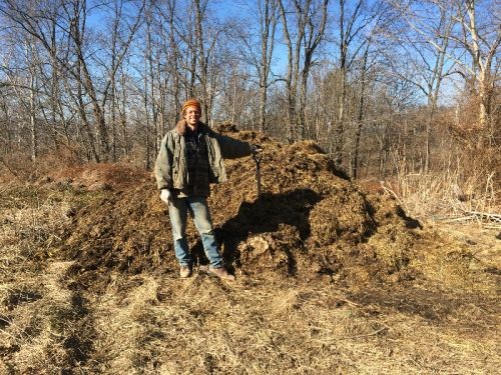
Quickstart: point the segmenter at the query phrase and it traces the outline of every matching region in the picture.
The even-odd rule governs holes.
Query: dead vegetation
[[[2,190],[2,232],[0,316],[1,364],[5,373],[206,374],[466,373],[471,374],[495,373],[500,364],[497,352],[499,317],[499,240],[471,243],[471,238],[446,234],[429,224],[409,217],[391,196],[365,193],[335,168],[332,162],[312,141],[285,146],[253,132],[235,132],[231,135],[264,145],[262,168],[262,195],[256,195],[255,167],[251,158],[226,162],[230,181],[214,188],[210,203],[225,259],[238,277],[235,283],[224,283],[205,272],[206,261],[193,225],[188,226],[189,240],[198,261],[196,274],[188,280],[178,280],[165,205],[160,201],[151,176],[125,166],[111,165],[67,170],[40,180],[34,187],[11,186]]]
[[[66,225],[70,223],[69,216],[71,212],[69,202],[62,192],[43,190],[30,186],[6,186],[1,190],[0,275],[1,280],[0,295],[0,372],[7,374],[11,373],[28,374],[49,374],[70,372],[80,368],[79,363],[85,361],[89,334],[92,327],[81,324],[85,313],[79,292],[70,290],[61,281],[61,277],[72,263],[53,259],[55,244],[60,242],[60,237]]]

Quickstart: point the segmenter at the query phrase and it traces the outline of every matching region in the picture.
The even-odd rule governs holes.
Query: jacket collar
[[[184,136],[186,134],[188,126],[187,125],[186,121],[183,119],[177,123],[176,127],[176,131],[180,136]],[[209,129],[207,125],[201,122],[199,122],[198,126],[197,131],[202,133],[206,133],[208,129]]]

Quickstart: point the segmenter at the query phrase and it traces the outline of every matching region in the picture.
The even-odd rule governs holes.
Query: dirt
[[[179,281],[166,207],[159,199],[152,175],[124,165],[105,165],[74,167],[40,179],[35,190],[54,206],[66,204],[61,213],[65,223],[46,231],[57,234],[57,238],[47,237],[34,252],[43,263],[35,279],[46,280],[54,264],[65,264],[56,282],[64,293],[61,304],[70,314],[60,316],[60,324],[73,327],[62,343],[61,369],[91,373],[243,373],[250,374],[273,373],[399,373],[420,372],[493,373],[500,365],[495,353],[499,322],[499,241],[491,230],[482,241],[460,236],[433,223],[419,221],[408,216],[391,196],[368,192],[350,180],[315,143],[307,141],[285,146],[256,132],[240,132],[231,127],[218,129],[236,138],[260,144],[263,148],[261,166],[261,194],[257,196],[256,167],[252,158],[225,161],[230,181],[214,187],[209,201],[217,235],[227,265],[238,278],[234,283],[223,283],[206,272],[206,260],[197,232],[190,221],[187,232],[190,245],[197,262],[194,278]],[[49,306],[50,287],[11,290],[2,300],[5,308],[0,323],[18,319],[11,313],[20,305]],[[15,356],[29,348],[29,343],[12,340],[1,351],[4,364],[13,373],[20,371]],[[44,328],[34,336],[44,336]],[[10,324],[1,329],[9,333]]]

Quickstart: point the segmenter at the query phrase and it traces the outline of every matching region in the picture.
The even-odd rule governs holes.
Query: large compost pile
[[[406,215],[391,197],[366,194],[347,178],[343,171],[336,169],[332,160],[312,141],[299,142],[292,145],[284,145],[255,132],[238,131],[229,125],[218,129],[231,136],[262,145],[264,150],[261,155],[261,194],[257,196],[256,165],[251,157],[226,161],[229,181],[213,187],[210,203],[217,235],[227,264],[237,275],[257,277],[265,274],[306,279],[314,277],[357,285],[411,280],[419,276],[420,272],[414,265],[427,242],[420,223]],[[102,197],[75,213],[72,224],[66,232],[64,250],[77,261],[75,270],[83,283],[109,283],[113,275],[112,270],[122,273],[137,274],[142,272],[177,273],[166,207],[159,199],[153,177],[142,172],[124,171],[117,167],[108,170],[108,175],[97,178],[103,191]],[[188,230],[191,247],[201,269],[207,263],[195,227],[190,223]],[[96,181],[79,182],[77,178],[72,184],[85,190],[87,186],[96,187]]]

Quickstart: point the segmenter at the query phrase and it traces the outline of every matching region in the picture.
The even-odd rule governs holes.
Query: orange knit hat
[[[189,107],[193,107],[197,108],[201,115],[201,107],[200,102],[196,99],[190,99],[186,101],[185,101],[183,105],[182,106],[181,114],[184,115],[187,108]]]

